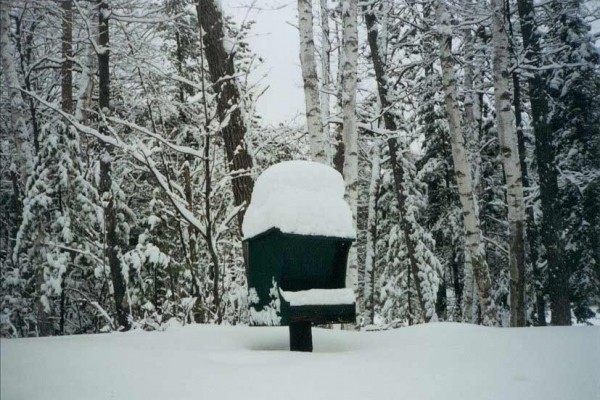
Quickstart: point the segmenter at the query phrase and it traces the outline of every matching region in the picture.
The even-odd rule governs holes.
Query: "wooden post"
[[[311,327],[311,322],[290,322],[289,326],[290,342],[290,350],[292,351],[313,352],[312,338]]]

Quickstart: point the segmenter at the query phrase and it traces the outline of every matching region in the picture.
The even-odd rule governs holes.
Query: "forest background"
[[[600,59],[598,45],[599,2],[552,0],[536,3],[531,0],[412,0],[254,2],[230,12],[216,0],[66,0],[62,1],[10,0],[1,4],[2,106],[0,112],[1,147],[0,214],[1,297],[0,332],[5,337],[43,336],[132,329],[162,330],[169,322],[246,324],[248,307],[241,225],[256,177],[267,167],[283,160],[310,159],[333,166],[345,177],[347,201],[353,209],[358,238],[350,257],[348,284],[358,293],[359,328],[382,329],[438,320],[459,321],[497,326],[566,325],[594,318],[600,299]],[[271,69],[251,43],[258,43],[252,16],[276,13],[283,9],[297,11],[299,16],[287,20],[299,45],[289,70],[282,64]],[[291,52],[283,37],[269,40],[271,57]]]

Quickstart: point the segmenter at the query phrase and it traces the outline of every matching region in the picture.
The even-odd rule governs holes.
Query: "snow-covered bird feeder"
[[[350,247],[356,236],[350,207],[344,200],[344,184],[342,176],[334,169],[322,164],[306,161],[288,161],[271,166],[260,175],[255,185],[251,203],[246,211],[243,226],[244,241],[248,247],[248,278],[250,317],[250,324],[256,326],[289,326],[291,350],[312,351],[311,324],[338,323],[353,323],[356,317],[354,290],[345,288],[346,264]]]

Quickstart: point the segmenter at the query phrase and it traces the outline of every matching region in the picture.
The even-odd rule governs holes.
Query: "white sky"
[[[224,12],[233,17],[239,23],[246,19],[256,21],[249,39],[252,50],[259,56],[263,58],[264,63],[254,76],[255,80],[262,78],[261,87],[270,86],[257,103],[257,114],[263,117],[266,124],[292,123],[296,125],[304,122],[304,102],[304,97],[299,57],[299,35],[297,29],[293,26],[297,25],[297,0],[222,0]]]
[[[256,21],[249,39],[252,50],[259,56],[263,58],[263,65],[254,73],[254,81],[261,79],[260,86],[264,87],[268,86],[267,90],[257,102],[257,114],[261,116],[267,125],[290,124],[297,126],[305,123],[304,113],[305,109],[299,55],[299,34],[295,27],[298,23],[297,10],[297,0],[221,0],[224,12],[233,17],[240,24],[244,19]],[[600,17],[592,22],[592,34],[600,32]],[[599,8],[600,0],[588,0],[587,4],[591,10]],[[600,37],[595,43],[600,43]]]

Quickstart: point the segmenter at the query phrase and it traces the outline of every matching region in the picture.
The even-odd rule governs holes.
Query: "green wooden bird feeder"
[[[342,323],[354,323],[356,316],[355,296],[352,289],[345,288],[347,259],[350,248],[355,236],[350,209],[343,199],[343,180],[337,171],[324,165],[305,161],[293,161],[278,164],[267,169],[257,180],[251,204],[247,211],[243,227],[248,253],[248,278],[250,317],[250,324],[254,326],[290,326],[290,350],[312,351],[311,324]]]

